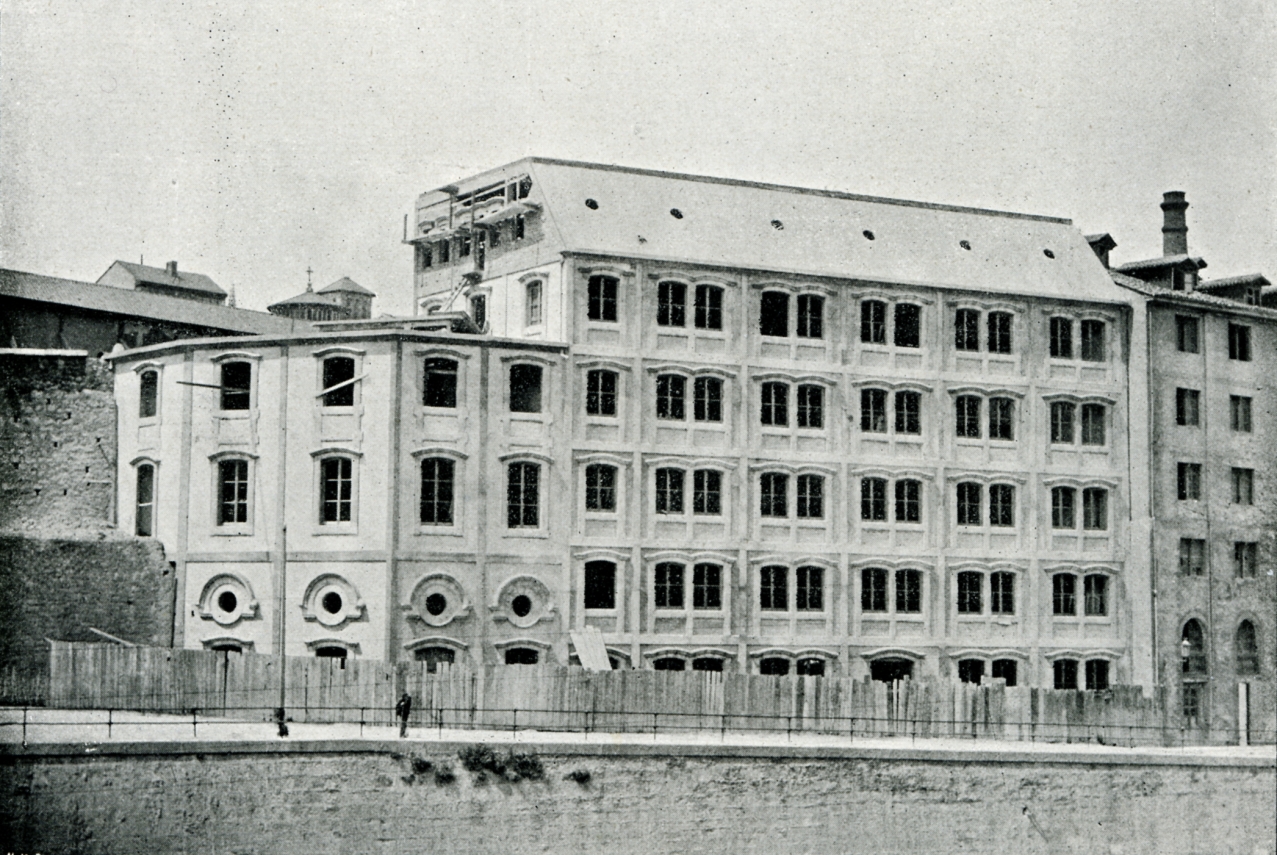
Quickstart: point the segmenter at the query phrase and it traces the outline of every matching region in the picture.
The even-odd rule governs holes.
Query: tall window
[[[1208,671],[1208,661],[1205,648],[1204,633],[1201,623],[1195,619],[1190,619],[1184,626],[1182,633],[1182,647],[1188,654],[1182,658],[1182,670],[1184,674],[1195,675],[1205,675]]]
[[[913,391],[897,391],[894,396],[895,406],[895,431],[899,434],[921,434],[921,393]]]
[[[1081,329],[1081,357],[1082,361],[1103,362],[1106,358],[1105,330],[1106,326],[1103,321],[1095,320],[1083,320],[1080,325]]]
[[[1086,616],[1108,616],[1108,577],[1101,574],[1089,574],[1084,577],[1084,612]]]
[[[458,364],[455,360],[436,358],[425,359],[424,366],[423,405],[428,407],[457,408],[457,386]]]
[[[588,415],[605,416],[617,416],[617,394],[618,376],[615,371],[601,370],[590,370],[587,374],[586,411]]]
[[[992,614],[1010,615],[1015,613],[1015,574],[1010,572],[995,572],[990,574],[990,610]]]
[[[804,338],[819,339],[823,337],[823,314],[824,298],[817,295],[804,294],[797,297],[797,326],[796,333],[798,337]]]
[[[446,458],[424,458],[421,462],[421,485],[420,520],[422,524],[445,525],[452,525],[454,520],[453,512],[455,477],[455,462]]]
[[[987,317],[988,335],[988,349],[989,353],[1008,354],[1012,352],[1012,314],[1004,312],[990,312]]]
[[[979,483],[963,482],[957,485],[957,503],[958,525],[978,526],[982,524],[981,501],[982,488]]]
[[[542,412],[542,379],[543,371],[540,366],[523,364],[510,365],[509,384],[510,412],[537,413]]]
[[[1050,356],[1054,358],[1073,359],[1072,319],[1061,317],[1051,317],[1050,322]]]
[[[1103,691],[1109,689],[1109,674],[1110,664],[1107,660],[1099,659],[1092,659],[1085,662],[1085,690],[1090,691]]]
[[[1193,353],[1199,353],[1199,322],[1196,317],[1176,315],[1176,330],[1177,348],[1180,352]]]
[[[694,514],[713,515],[721,515],[721,479],[722,473],[716,470],[703,469],[694,471],[693,483],[693,510]]]
[[[1248,468],[1235,468],[1231,469],[1233,493],[1233,503],[1243,505],[1253,505],[1253,483],[1254,479],[1253,470]]]
[[[507,495],[507,528],[535,528],[539,526],[539,482],[540,468],[538,464],[527,462],[517,462],[509,465],[508,470]]]
[[[880,301],[872,300],[861,301],[861,342],[871,344],[886,344],[886,304]]]
[[[823,611],[823,568],[816,566],[801,566],[796,569],[796,610],[801,611]]]
[[[1015,404],[1012,398],[989,398],[989,437],[993,439],[1014,440],[1014,418]]]
[[[1052,662],[1053,678],[1053,688],[1057,690],[1076,690],[1078,683],[1078,661],[1073,659],[1057,659]]]
[[[717,610],[722,608],[722,568],[718,565],[710,563],[699,563],[694,566],[693,581],[693,609]]]
[[[806,474],[797,476],[796,483],[796,517],[802,519],[818,519],[823,518],[823,488],[824,480],[822,476],[811,474]]]
[[[354,405],[355,375],[355,362],[353,358],[337,356],[324,359],[322,365],[322,375],[323,389],[328,390],[322,397],[322,406],[327,407],[349,407]]]
[[[771,381],[763,383],[761,389],[761,424],[773,426],[788,426],[788,418],[787,411],[789,387],[787,383]]]
[[[527,283],[526,288],[526,326],[532,326],[541,324],[543,319],[542,308],[542,282],[538,280]]]
[[[980,338],[980,313],[973,309],[958,309],[955,314],[955,348],[960,351],[978,351]]]
[[[887,419],[886,408],[887,394],[885,390],[877,389],[861,389],[861,429],[866,432],[887,433]]]
[[[887,520],[886,501],[886,480],[879,478],[863,478],[861,482],[861,519],[868,521],[883,521]]]
[[[585,470],[586,485],[585,498],[587,511],[611,512],[616,510],[616,490],[617,470],[614,466],[603,464],[589,464]]]
[[[1014,526],[1015,489],[1012,485],[1002,484],[994,484],[989,487],[990,508],[989,513],[989,522],[990,526],[1009,527]]]
[[[1074,574],[1064,573],[1057,573],[1052,576],[1052,611],[1055,616],[1072,616],[1077,614],[1077,578]]]
[[[895,571],[895,609],[897,613],[921,613],[921,605],[922,572],[918,570],[905,569]]]
[[[348,522],[352,520],[353,484],[353,464],[351,458],[341,457],[324,458],[320,463],[321,491],[321,524]]]
[[[1229,323],[1229,358],[1238,361],[1251,361],[1251,343],[1250,326]]]
[[[1064,402],[1052,402],[1050,406],[1050,442],[1055,443],[1070,444],[1074,442],[1074,420],[1076,409],[1074,403]]]
[[[248,523],[248,461],[240,459],[218,461],[219,504],[217,525]]]
[[[1083,528],[1087,530],[1107,530],[1107,504],[1108,492],[1106,488],[1091,487],[1083,490]]]
[[[1179,571],[1181,575],[1200,576],[1204,574],[1206,558],[1206,545],[1205,540],[1192,538],[1181,538],[1179,542]]]
[[[1182,388],[1176,388],[1176,421],[1179,426],[1199,426],[1199,405],[1200,395],[1199,391]]]
[[[823,428],[823,388],[819,386],[810,384],[802,384],[797,387],[797,426],[801,428]]]
[[[675,420],[685,420],[685,405],[686,379],[680,375],[664,374],[657,377],[657,400],[656,415],[658,419]]]
[[[480,330],[486,329],[486,297],[483,295],[475,295],[470,298],[470,312],[475,325]]]
[[[983,610],[982,596],[983,580],[983,574],[975,571],[960,571],[957,576],[958,614],[980,614]]]
[[[584,595],[584,609],[614,609],[616,605],[616,565],[607,561],[590,561],[585,564]]]
[[[1231,395],[1230,400],[1230,426],[1233,431],[1252,433],[1252,401],[1250,397]]]
[[[1082,432],[1081,441],[1083,445],[1102,446],[1106,443],[1106,407],[1102,404],[1083,404],[1082,409]]]
[[[686,310],[686,285],[677,282],[663,281],[658,284],[658,305],[657,324],[662,326],[684,327]]]
[[[861,608],[863,612],[887,612],[887,570],[879,568],[866,568],[861,571]]]
[[[140,391],[139,418],[148,418],[156,416],[158,399],[158,372],[154,370],[146,370],[140,374]]]
[[[587,314],[588,319],[593,321],[616,322],[618,317],[617,306],[617,298],[619,281],[614,277],[601,275],[590,276],[587,288],[588,299]]]
[[[1259,673],[1259,648],[1256,630],[1254,624],[1249,620],[1242,620],[1236,632],[1235,641],[1236,669],[1239,675],[1254,675]]]
[[[1071,487],[1056,487],[1051,489],[1052,507],[1052,527],[1058,529],[1072,529],[1076,527],[1076,490]]]
[[[136,477],[135,532],[137,536],[152,536],[154,531],[155,469],[154,464],[138,464]]]
[[[1234,543],[1234,569],[1236,578],[1254,578],[1256,574],[1258,547],[1257,542],[1245,542],[1239,541]]]
[[[1201,489],[1201,464],[1179,462],[1177,466],[1177,495],[1179,500],[1199,500]]]
[[[894,310],[894,344],[898,347],[905,347],[916,348],[920,347],[920,331],[921,307],[915,304],[903,303],[897,303]]]
[[[972,438],[981,438],[981,423],[980,414],[982,401],[978,396],[962,395],[957,397],[955,404],[956,424],[955,428],[957,437]]]
[[[787,488],[788,476],[781,473],[763,473],[760,477],[760,513],[762,517],[783,518],[788,517],[787,494]]]
[[[762,293],[760,304],[760,333],[765,336],[783,337],[788,335],[788,325],[789,295],[781,292],[768,291]]]
[[[788,567],[775,565],[761,567],[760,576],[760,606],[761,610],[778,611],[784,611],[788,609],[787,583]]]
[[[895,482],[895,522],[914,523],[921,523],[921,482],[916,480],[902,479]]]
[[[960,681],[966,683],[979,684],[983,679],[985,667],[985,661],[977,659],[963,659],[958,661],[958,676]]]
[[[655,473],[656,490],[655,495],[655,509],[657,514],[684,514],[684,471],[676,468],[658,468]]]
[[[221,410],[226,411],[246,410],[250,409],[252,365],[248,362],[228,362],[221,365]]]
[[[702,422],[721,422],[723,418],[722,413],[723,383],[721,379],[714,377],[697,377],[694,381],[694,420]]]
[[[722,303],[723,289],[719,287],[710,285],[697,285],[695,293],[695,327],[699,329],[722,330]]]
[[[655,600],[654,604],[656,608],[679,609],[684,608],[684,565],[672,562],[663,562],[657,564],[655,568]]]
[[[450,261],[451,240],[443,240],[438,245],[438,255],[440,263],[446,263]]]

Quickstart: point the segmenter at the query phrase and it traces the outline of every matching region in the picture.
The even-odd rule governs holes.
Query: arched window
[[[657,395],[656,406],[656,415],[658,419],[669,420],[685,420],[686,378],[675,374],[662,374],[657,377],[656,384]]]
[[[655,660],[653,663],[654,670],[661,671],[682,671],[686,670],[686,662],[682,658],[672,657],[664,657]]]
[[[1074,690],[1078,688],[1078,661],[1074,659],[1057,659],[1052,663],[1053,669],[1053,688],[1059,690]]]
[[[789,659],[778,657],[768,657],[761,659],[759,667],[759,673],[763,675],[780,676],[789,675],[791,664]]]
[[[692,661],[692,671],[717,672],[721,673],[724,669],[724,663],[723,659],[716,657],[699,657]]]
[[[437,673],[439,663],[451,664],[455,663],[455,651],[449,648],[435,646],[437,647],[426,647],[417,649],[414,654],[416,661],[425,662],[427,673]]]
[[[1010,659],[997,659],[992,661],[991,676],[995,679],[1004,679],[1007,687],[1013,687],[1017,685],[1018,668],[1016,660]]]
[[[825,676],[826,664],[825,660],[813,657],[798,659],[796,673],[801,676]]]
[[[874,660],[870,664],[871,680],[885,682],[894,682],[910,678],[913,672],[913,662],[907,659],[899,658],[886,658]]]
[[[154,520],[153,515],[155,495],[155,465],[148,463],[144,463],[137,466],[135,533],[139,536],[152,536],[154,532]]]
[[[421,461],[421,483],[420,520],[423,524],[444,525],[452,525],[454,520],[453,510],[455,479],[455,461],[445,458],[426,458]]]
[[[507,499],[507,528],[537,528],[539,524],[539,483],[540,465],[529,462],[516,462],[510,464],[508,468]]]
[[[984,676],[985,666],[985,661],[978,659],[963,659],[958,662],[958,677],[961,682],[979,684]]]
[[[536,665],[539,661],[539,653],[536,649],[521,647],[514,647],[506,650],[504,654],[504,661],[506,665]]]
[[[140,376],[140,393],[139,418],[150,418],[157,415],[158,395],[158,370],[145,370]]]
[[[1238,626],[1235,639],[1236,669],[1239,675],[1253,675],[1259,673],[1259,649],[1256,630],[1253,623],[1249,620],[1243,620]]]
[[[1208,671],[1208,663],[1205,646],[1203,629],[1201,623],[1195,619],[1190,619],[1183,627],[1181,640],[1182,670],[1185,675],[1205,675]]]
[[[331,457],[320,460],[320,524],[347,522],[352,521],[353,491],[353,461],[347,457]]]

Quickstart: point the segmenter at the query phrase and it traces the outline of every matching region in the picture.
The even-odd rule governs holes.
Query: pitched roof
[[[206,275],[178,270],[175,276],[164,269],[118,260],[114,264],[123,267],[137,280],[135,281],[225,296],[227,293]]]
[[[1231,277],[1222,278],[1206,281],[1200,281],[1197,285],[1198,290],[1208,290],[1222,289],[1244,285],[1259,285],[1263,288],[1271,284],[1261,273],[1252,273]]]
[[[325,294],[307,291],[272,304],[268,309],[272,309],[278,306],[291,305],[322,305],[328,307],[338,307],[342,305],[339,298],[334,295]]]
[[[1208,308],[1222,309],[1241,314],[1246,314],[1277,321],[1277,310],[1250,305],[1237,301],[1195,291],[1173,291],[1113,270],[1109,273],[1116,284],[1161,302]]]
[[[348,277],[344,277],[323,288],[319,289],[318,293],[322,294],[336,292],[347,292],[370,296],[376,296],[374,293],[355,282]]]
[[[1132,272],[1158,268],[1191,264],[1193,269],[1204,269],[1208,264],[1200,257],[1193,257],[1186,254],[1180,254],[1132,262],[1116,266],[1114,269],[1123,272]]]

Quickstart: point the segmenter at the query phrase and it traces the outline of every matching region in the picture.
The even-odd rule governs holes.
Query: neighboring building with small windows
[[[302,320],[322,322],[329,321],[361,320],[371,318],[371,305],[375,294],[347,277],[342,278],[314,292],[309,281],[304,292],[271,305],[267,310],[274,315]]]

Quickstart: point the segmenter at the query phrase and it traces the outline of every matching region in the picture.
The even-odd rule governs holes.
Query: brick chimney
[[[1188,254],[1187,237],[1186,211],[1189,206],[1183,191],[1169,191],[1164,193],[1164,199],[1160,206],[1164,213],[1163,238],[1163,256],[1184,255]]]
[[[166,271],[170,276],[177,277],[177,261],[173,260],[166,263]]]

